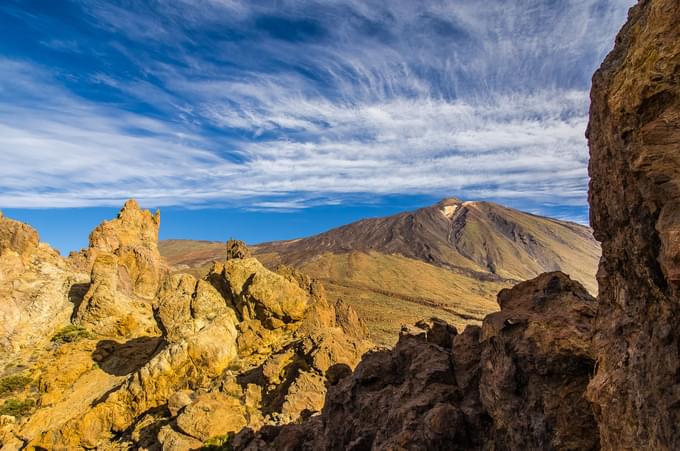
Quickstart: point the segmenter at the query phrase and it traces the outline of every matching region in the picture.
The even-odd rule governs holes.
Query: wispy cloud
[[[35,38],[44,50],[79,55],[45,64],[31,54],[0,59],[0,207],[49,207],[113,205],[132,195],[151,205],[213,205],[219,203],[267,209],[292,209],[391,194],[457,195],[469,198],[521,199],[585,206],[587,185],[587,151],[584,138],[590,74],[606,53],[631,1],[595,0],[504,2],[421,2],[323,1],[245,2],[212,0],[204,2],[161,2],[123,7],[110,2],[83,1],[77,33]],[[98,37],[96,46],[85,46],[81,40],[89,34]],[[23,20],[28,25],[37,14],[26,14]],[[56,28],[59,18],[48,18]]]

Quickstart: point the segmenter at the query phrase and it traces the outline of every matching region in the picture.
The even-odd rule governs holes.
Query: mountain
[[[252,247],[254,254],[268,267],[273,268],[280,264],[290,265],[324,282],[331,297],[344,299],[356,309],[367,322],[372,338],[380,343],[393,344],[401,325],[425,316],[439,316],[459,327],[478,322],[488,313],[497,309],[495,297],[498,290],[549,271],[563,271],[582,283],[592,292],[596,291],[595,273],[601,249],[589,228],[573,223],[537,216],[489,202],[463,202],[453,197],[431,206],[382,218],[366,219],[307,238],[259,244]],[[203,274],[213,261],[224,257],[226,249],[223,243],[200,241],[167,240],[159,243],[161,253],[176,270]]]

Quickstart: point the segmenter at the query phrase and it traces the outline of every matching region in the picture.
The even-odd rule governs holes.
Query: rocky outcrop
[[[157,245],[160,222],[160,211],[153,214],[147,210],[141,210],[136,201],[128,200],[116,218],[102,223],[90,234],[89,247],[80,253],[71,255],[70,260],[73,266],[91,270],[91,283],[89,289],[77,307],[74,317],[76,323],[95,330],[104,335],[123,338],[139,337],[159,334],[153,315],[152,301],[167,270],[160,256]]]
[[[71,314],[72,305],[69,294],[72,284],[87,281],[87,275],[73,272],[57,252],[44,243],[40,243],[38,233],[28,225],[7,218],[0,214],[0,364],[3,360],[2,354],[9,353],[13,360],[18,361],[47,342],[58,327],[68,322]]]
[[[294,422],[322,408],[329,369],[339,364],[352,369],[371,345],[358,335],[362,325],[350,307],[339,311],[326,300],[322,286],[294,270],[283,268],[280,274],[269,271],[253,258],[234,258],[216,264],[205,278],[198,280],[187,273],[165,277],[151,305],[153,324],[144,337],[128,336],[128,343],[101,340],[92,356],[99,369],[119,377],[118,386],[109,386],[91,406],[80,406],[81,412],[73,412],[60,422],[40,409],[34,415],[50,426],[41,430],[33,421],[29,429],[18,428],[15,434],[32,447],[51,449],[108,448],[113,440],[131,447],[161,446],[165,449],[183,450],[217,436],[234,434],[244,428],[258,429],[264,425]],[[99,332],[119,337],[125,336],[125,328],[147,317],[143,310],[145,299],[121,292],[118,255],[99,250],[93,266],[92,281],[76,317]],[[79,376],[92,377],[87,365],[79,370],[71,384],[80,385]],[[336,317],[343,318],[344,327],[354,332],[350,336],[336,324]],[[129,365],[133,359],[143,351],[148,355],[136,365]],[[154,330],[160,331],[162,339],[153,338]],[[47,390],[53,378],[41,383]]]
[[[599,445],[596,423],[584,393],[594,366],[593,352],[590,345],[596,308],[596,302],[581,285],[561,273],[549,273],[499,293],[500,312],[487,316],[482,327],[469,327],[460,335],[453,327],[435,319],[420,322],[416,327],[405,328],[395,349],[369,353],[352,374],[345,372],[330,388],[321,414],[299,425],[263,429],[257,434],[244,430],[232,443],[238,449],[303,449],[307,450],[412,449],[444,450],[457,449],[597,449]]]
[[[597,350],[597,371],[589,386],[588,397],[595,403],[603,449],[680,449],[680,327],[680,294],[678,290],[680,276],[680,107],[680,3],[673,0],[643,0],[630,11],[628,22],[618,35],[615,48],[594,76],[588,136],[591,154],[590,166],[591,184],[590,189],[591,219],[596,238],[602,242],[603,254],[598,275],[600,305],[593,347]]]
[[[583,396],[594,367],[594,356],[590,345],[596,313],[596,302],[581,285],[560,274],[549,273],[499,293],[498,300],[502,311],[487,316],[483,323],[481,337],[482,342],[480,392],[482,404],[493,421],[493,435],[497,443],[503,443],[511,449],[567,449],[578,450],[597,449],[600,445],[591,406]]]
[[[237,259],[243,259],[252,257],[251,252],[243,241],[231,239],[227,241],[226,247],[227,249],[226,259],[228,260],[236,258]]]
[[[19,255],[28,255],[38,248],[39,242],[39,235],[34,229],[27,225],[18,221],[13,220],[6,217],[0,211],[0,257],[8,251],[12,251]]]
[[[89,238],[89,248],[83,252],[86,260],[90,266],[101,252],[113,254],[118,258],[118,264],[121,268],[120,280],[128,291],[141,298],[151,298],[155,296],[166,269],[158,250],[157,244],[160,225],[160,211],[153,214],[148,210],[142,210],[136,200],[128,200],[115,219],[104,222],[92,231]]]

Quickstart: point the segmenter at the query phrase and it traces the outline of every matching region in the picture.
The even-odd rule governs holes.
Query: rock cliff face
[[[590,189],[591,219],[597,239],[602,242],[603,254],[599,270],[600,304],[594,344],[598,362],[597,372],[589,385],[588,395],[595,405],[603,447],[610,449],[680,449],[680,294],[678,290],[680,279],[680,3],[673,0],[643,0],[630,11],[628,22],[618,35],[615,48],[594,76],[589,132],[591,185]]]

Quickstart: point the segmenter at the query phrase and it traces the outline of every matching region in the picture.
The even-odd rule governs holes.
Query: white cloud
[[[156,107],[157,113],[125,111],[121,105],[104,105],[69,93],[53,73],[32,63],[0,59],[0,207],[48,207],[117,205],[125,198],[136,197],[151,205],[208,205],[223,202],[256,208],[295,209],[318,203],[335,203],[344,198],[406,193],[545,200],[570,205],[585,205],[587,185],[587,151],[584,135],[587,118],[589,72],[612,42],[628,2],[583,0],[544,3],[533,1],[510,5],[505,2],[433,2],[287,1],[267,5],[233,0],[214,0],[200,3],[158,2],[154,11],[126,10],[105,2],[86,2],[87,10],[97,25],[147,46],[172,46],[172,59],[166,62],[113,42],[112,46],[145,76],[126,78],[114,73],[95,72],[87,81]],[[330,41],[293,43],[257,34],[244,47],[219,39],[203,53],[190,50],[202,46],[200,28],[220,26],[250,32],[253,17],[275,13],[318,21],[331,31]],[[65,50],[82,47],[77,42],[53,40],[45,45]],[[262,67],[263,62],[276,61],[276,68]],[[375,28],[358,36],[358,29]],[[235,72],[224,68],[242,64]]]

